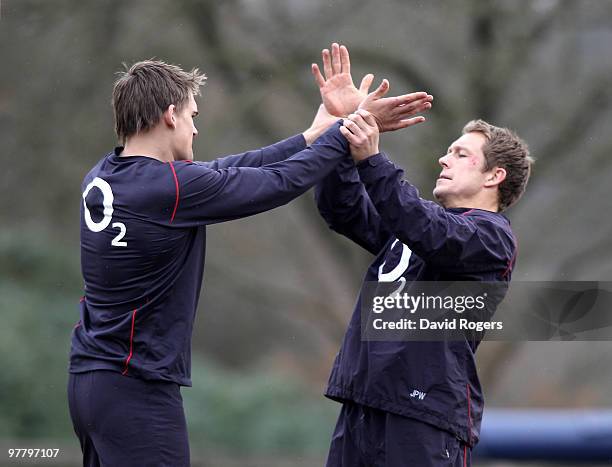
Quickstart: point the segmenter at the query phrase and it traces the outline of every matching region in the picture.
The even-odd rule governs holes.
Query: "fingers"
[[[421,99],[423,100],[416,101],[411,104],[399,105],[395,107],[391,110],[390,115],[395,118],[402,117],[406,117],[411,116],[430,109],[432,106],[431,100]]]
[[[342,70],[340,55],[340,49],[338,44],[333,42],[332,46],[331,57],[331,62],[332,70],[334,74],[339,74],[343,71]]]
[[[359,138],[366,138],[378,132],[378,125],[373,115],[364,110],[361,109],[356,111],[356,113],[350,115],[344,120],[344,124],[353,134]]]
[[[398,120],[415,115],[421,112],[428,110],[432,107],[433,96],[426,93],[414,93],[402,96],[385,98],[369,101],[367,107],[371,112],[374,107],[376,116],[385,116],[385,120]]]
[[[419,100],[426,99],[432,102],[433,98],[434,97],[426,92],[413,92],[415,93],[404,94],[406,95],[397,96],[397,99],[401,99],[402,103],[402,104],[406,104]]]
[[[358,127],[360,131],[359,132],[360,134],[364,134],[368,132],[368,126],[362,116],[356,113],[348,116],[348,121],[349,121],[354,124]],[[349,123],[348,127],[352,130],[355,127]],[[346,119],[345,122],[347,121]]]
[[[343,119],[343,126],[347,128],[354,135],[358,138],[362,138],[364,130],[360,125],[361,124],[365,126],[365,124],[361,118],[360,124],[356,119],[359,116],[355,114],[351,114],[348,118]]]
[[[341,72],[350,74],[350,59],[348,50],[345,45],[341,45],[340,48],[340,54]]]
[[[433,100],[433,96],[425,92],[416,92],[418,93],[413,93],[395,97],[394,105],[402,106],[412,104],[418,105],[420,103],[427,102],[431,103]]]
[[[346,73],[350,74],[350,56],[347,47],[343,45],[341,46],[337,43],[332,43],[331,50],[327,49],[322,49],[322,56],[325,79],[329,80],[332,77],[337,74]]]
[[[365,122],[368,125],[372,127],[377,128],[377,123],[375,117],[369,112],[363,109],[358,109],[356,112]]]
[[[372,83],[374,78],[374,74],[368,74],[366,75],[365,75],[361,82],[359,89],[360,92],[367,94]]]
[[[321,88],[325,85],[325,80],[322,75],[318,66],[315,62],[311,66],[311,70],[316,82],[320,89]]]
[[[344,135],[347,140],[351,145],[356,146],[360,144],[361,140],[344,126],[341,126],[339,129],[342,135]]]
[[[358,111],[343,120],[343,126],[340,127],[340,130],[350,144],[350,149],[353,159],[357,161],[362,160],[374,154],[378,153],[379,131],[375,120],[372,125],[372,116],[369,112],[363,111]]]
[[[331,61],[330,51],[327,49],[323,49],[322,54],[322,58],[325,76],[326,79],[330,79],[333,75]]]
[[[409,127],[426,121],[425,117],[420,116],[406,119],[391,123],[388,124],[385,129],[387,131],[393,131]]]

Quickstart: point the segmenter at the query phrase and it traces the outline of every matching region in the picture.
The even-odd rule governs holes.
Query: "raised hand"
[[[379,131],[376,121],[372,114],[360,108],[353,114],[344,119],[343,125],[339,130],[345,137],[349,143],[352,156],[356,163],[378,153]]]
[[[332,43],[331,52],[327,49],[322,50],[322,58],[325,78],[321,72],[317,64],[312,63],[312,71],[321,94],[323,104],[329,114],[339,117],[345,117],[354,112],[359,108],[366,110],[371,113],[377,123],[380,132],[391,131],[411,126],[425,121],[424,117],[415,115],[431,108],[434,97],[425,92],[417,92],[394,97],[384,97],[389,89],[389,82],[385,79],[376,90],[368,95],[368,91],[374,78],[373,74],[368,74],[362,79],[359,89],[354,86],[350,70],[350,58],[348,50],[345,46]]]
[[[332,43],[331,52],[327,49],[322,50],[322,59],[325,76],[324,78],[316,62],[312,64],[312,71],[321,94],[323,104],[329,113],[337,117],[345,117],[354,112],[362,101],[366,98],[374,76],[368,73],[362,80],[358,90],[353,82],[350,70],[350,59],[347,47]]]
[[[367,110],[373,116],[377,123],[380,132],[392,131],[411,126],[426,121],[423,116],[411,117],[432,107],[433,96],[425,92],[417,92],[394,97],[384,98],[389,89],[389,83],[385,78],[379,87],[373,92],[368,95],[359,105],[359,109]]]

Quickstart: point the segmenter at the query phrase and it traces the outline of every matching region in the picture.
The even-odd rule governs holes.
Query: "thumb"
[[[363,77],[359,89],[359,91],[367,94],[372,83],[374,78],[374,74],[368,74]]]
[[[376,100],[382,98],[389,90],[389,83],[387,79],[383,79],[381,83],[377,89],[373,92],[368,95],[368,100]]]

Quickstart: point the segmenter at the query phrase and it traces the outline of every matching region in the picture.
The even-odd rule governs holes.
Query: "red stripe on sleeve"
[[[174,207],[171,217],[170,222],[172,223],[175,217],[179,202],[179,185],[177,176],[173,165],[171,161],[169,164],[174,180],[176,192],[175,204]]]
[[[506,277],[513,269],[515,264],[518,252],[518,242],[515,236],[513,234],[514,244],[515,248],[511,259],[509,261],[506,270],[502,273],[502,277]]]

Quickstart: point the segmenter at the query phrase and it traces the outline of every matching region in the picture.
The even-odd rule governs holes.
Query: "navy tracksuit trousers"
[[[68,383],[68,399],[71,418],[83,452],[83,466],[88,467],[104,466],[115,467],[180,467],[189,466],[189,448],[186,422],[179,384],[162,381],[147,381],[122,375],[114,371],[98,370],[81,373],[70,373]]]
[[[471,466],[471,450],[452,434],[420,421],[350,402],[344,402],[339,417],[333,436],[327,462],[327,467],[466,467]]]

